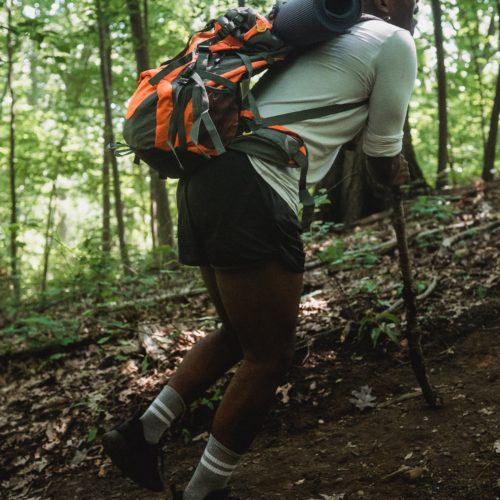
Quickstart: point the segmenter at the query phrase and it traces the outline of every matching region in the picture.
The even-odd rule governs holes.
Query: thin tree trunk
[[[412,140],[410,124],[409,123],[409,115],[407,114],[404,126],[403,149],[403,153],[408,163],[410,172],[411,184],[411,193],[425,193],[429,191],[430,187],[427,183],[417,159]]]
[[[99,44],[101,63],[101,74],[104,100],[105,122],[105,145],[115,142],[113,128],[111,106],[111,68],[109,27],[104,13],[102,9],[101,0],[96,0],[96,4],[99,36]],[[115,155],[110,155],[112,169],[114,197],[120,252],[123,269],[125,274],[130,274],[130,264],[127,247],[125,239],[125,230],[123,216],[123,207],[121,197],[121,192],[118,167]]]
[[[484,57],[484,51],[481,51],[479,41],[481,37],[479,26],[483,16],[478,16],[477,10],[459,9],[458,13],[460,23],[471,27],[465,31],[469,46],[468,54],[470,56],[478,86],[479,102],[479,109],[481,128],[481,134],[483,146],[483,151],[486,146],[487,139],[486,134],[486,118],[485,105],[484,84],[482,72],[483,67],[480,61],[481,57]],[[474,102],[470,101],[474,109]],[[472,96],[473,92],[468,93]],[[472,15],[472,20],[469,16]]]
[[[43,260],[43,266],[41,288],[42,295],[45,293],[46,289],[48,272],[50,253],[52,247],[53,239],[54,207],[54,201],[57,189],[58,174],[56,174],[53,181],[49,201],[49,207],[47,216],[45,236],[45,242]],[[44,300],[42,296],[42,302]]]
[[[170,212],[168,190],[165,181],[160,179],[155,171],[150,169],[151,212],[153,236],[153,244],[157,241],[160,246],[173,246],[173,231],[172,218]],[[149,58],[147,32],[147,1],[145,0],[143,4],[144,14],[141,13],[139,0],[127,0],[127,4],[134,47],[138,74],[145,70],[149,69]]]
[[[18,265],[18,229],[17,206],[16,179],[15,146],[16,110],[16,103],[12,80],[14,48],[14,42],[12,38],[12,0],[6,0],[7,18],[7,35],[6,39],[7,49],[7,81],[8,91],[11,99],[10,108],[9,133],[9,170],[10,192],[11,203],[10,224],[10,245],[11,277],[15,302],[19,303],[21,294],[20,285],[20,279]]]
[[[46,224],[45,237],[45,243],[43,257],[43,264],[41,284],[42,301],[44,301],[44,294],[46,290],[49,265],[50,254],[52,247],[54,232],[54,218],[55,206],[54,208],[57,190],[57,183],[59,175],[59,169],[58,166],[53,177],[51,192],[49,198],[49,204]],[[57,155],[61,152],[67,140],[68,132],[69,131],[65,130],[61,139],[57,145],[51,151]],[[60,158],[56,157],[56,165],[60,165]]]
[[[241,7],[245,7],[245,0],[238,0],[238,6]]]
[[[489,133],[484,154],[484,160],[482,176],[483,180],[487,181],[492,181],[494,177],[496,150],[500,113],[500,63],[499,65],[496,86],[495,96],[491,116]],[[498,35],[500,41],[500,2],[497,2],[497,6],[499,17]]]
[[[105,261],[109,260],[111,248],[111,211],[110,188],[110,159],[111,153],[105,144],[103,154],[102,177],[102,249],[103,257]]]
[[[447,101],[447,81],[445,65],[444,39],[442,28],[442,12],[439,0],[432,0],[432,8],[434,20],[434,28],[437,59],[438,97],[439,121],[439,143],[438,158],[437,181],[437,187],[442,189],[447,183],[448,144],[448,124]]]

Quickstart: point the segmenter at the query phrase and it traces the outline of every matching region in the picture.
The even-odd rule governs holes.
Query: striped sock
[[[225,447],[214,438],[211,434],[200,462],[184,492],[183,496],[183,500],[202,500],[211,492],[223,489],[226,485],[238,462],[241,456]]]
[[[146,411],[140,418],[143,426],[144,434],[146,441],[152,444],[157,444],[163,434],[170,426],[173,420],[181,414],[185,409],[185,404],[180,395],[171,387],[167,385],[163,389]]]

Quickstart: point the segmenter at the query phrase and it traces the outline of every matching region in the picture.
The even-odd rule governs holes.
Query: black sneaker
[[[159,445],[146,442],[143,431],[142,423],[137,417],[104,434],[102,440],[105,452],[111,459],[114,464],[129,478],[141,486],[152,491],[159,492],[165,489],[163,481],[161,477],[158,464],[159,452]]]

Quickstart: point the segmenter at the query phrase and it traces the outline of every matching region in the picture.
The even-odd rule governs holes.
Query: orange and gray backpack
[[[283,166],[295,166],[302,169],[301,190],[301,201],[310,207],[312,200],[305,187],[307,168],[307,152],[302,138],[283,126],[291,123],[328,115],[361,106],[365,101],[353,104],[333,105],[270,117],[262,117],[250,89],[250,81],[253,76],[266,70],[273,64],[284,61],[295,48],[273,33],[273,23],[277,8],[268,16],[262,16],[250,8],[237,8],[214,20],[191,38],[183,51],[157,68],[142,72],[138,86],[129,104],[123,135],[127,145],[110,145],[117,156],[133,153],[158,172],[161,178],[178,178],[198,167],[200,163],[225,152],[227,148],[245,152]]]

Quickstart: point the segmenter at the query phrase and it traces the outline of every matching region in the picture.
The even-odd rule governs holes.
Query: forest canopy
[[[147,166],[134,164],[131,157],[120,158],[113,173],[113,161],[105,147],[112,137],[120,141],[126,107],[137,81],[137,70],[146,63],[153,68],[182,49],[190,33],[236,2],[155,1],[45,0],[32,1],[0,0],[0,31],[3,42],[0,49],[0,161],[3,174],[0,179],[0,299],[4,305],[48,293],[55,295],[85,281],[89,287],[94,283],[96,268],[114,274],[156,264],[158,251],[175,260],[175,182],[161,183],[151,181]],[[427,183],[435,186],[440,159],[444,159],[444,185],[456,185],[479,179],[491,180],[499,168],[493,164],[497,145],[499,76],[499,11],[496,0],[421,2],[416,38],[419,72],[409,114],[413,147]],[[246,4],[267,13],[273,2],[253,1]],[[439,71],[440,56],[445,73]],[[446,119],[446,136],[441,134]]]

